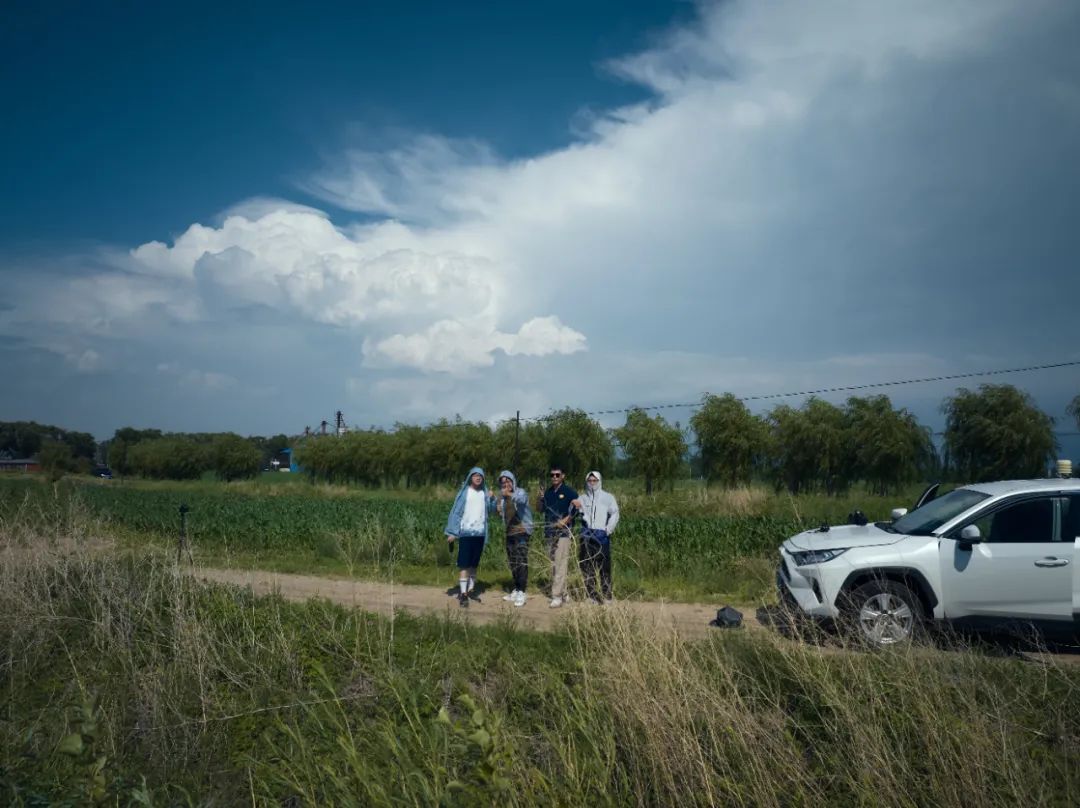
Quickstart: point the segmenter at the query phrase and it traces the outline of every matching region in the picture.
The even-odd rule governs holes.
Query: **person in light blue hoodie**
[[[494,495],[489,496],[485,488],[485,474],[481,467],[473,467],[454,500],[444,532],[449,543],[458,542],[457,563],[459,570],[459,605],[467,607],[476,583],[476,575],[482,553],[487,541],[488,531],[488,512],[495,507]]]
[[[528,576],[528,563],[529,543],[533,527],[533,519],[527,492],[516,485],[515,475],[510,470],[503,470],[498,477],[499,489],[493,492],[496,501],[495,510],[502,518],[505,527],[507,558],[513,581],[513,591],[503,598],[517,607],[524,607],[526,600],[526,591]]]

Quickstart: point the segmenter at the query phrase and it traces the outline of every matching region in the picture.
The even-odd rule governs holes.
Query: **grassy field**
[[[95,522],[100,533],[133,546],[168,546],[175,543],[180,524],[179,505],[188,505],[187,531],[200,564],[223,566],[256,567],[273,571],[344,575],[421,584],[449,584],[455,579],[454,560],[441,532],[454,490],[376,491],[310,484],[297,476],[278,474],[247,482],[227,484],[212,482],[168,483],[68,480],[54,486],[32,479],[0,480],[0,519],[56,520],[60,511],[76,511]],[[856,506],[873,518],[885,518],[893,502],[871,497],[778,496],[761,488],[715,489],[684,483],[672,491],[645,498],[633,482],[615,484],[623,516],[613,543],[614,573],[620,596],[709,602],[722,598],[746,603],[771,596],[776,549],[786,536],[824,521],[841,521]],[[497,587],[510,581],[498,528],[494,530],[482,561],[480,578]],[[532,546],[534,581],[543,583],[547,574],[543,540],[539,536]]]
[[[830,652],[766,632],[718,632],[708,641],[690,643],[644,630],[622,611],[571,612],[563,630],[554,634],[519,632],[509,623],[481,629],[448,619],[379,618],[317,602],[297,604],[197,582],[154,553],[104,553],[92,546],[97,527],[79,504],[51,511],[48,518],[6,501],[0,546],[0,800],[11,805],[234,805],[403,806],[810,805],[951,806],[1076,805],[1080,794],[1080,670],[957,649],[915,648],[889,653]]]

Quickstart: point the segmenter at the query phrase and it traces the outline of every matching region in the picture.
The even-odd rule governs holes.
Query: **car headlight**
[[[837,549],[797,552],[792,552],[791,555],[796,565],[801,566],[824,563],[834,559],[846,551],[849,548],[841,548]]]

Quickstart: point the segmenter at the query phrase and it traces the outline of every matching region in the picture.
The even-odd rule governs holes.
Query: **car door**
[[[1073,593],[1075,542],[1063,542],[1062,512],[1069,499],[1059,495],[1016,498],[983,512],[951,532],[951,538],[941,541],[942,599],[947,618],[976,623],[1032,622],[1047,628],[1060,628],[1071,624],[1074,601]],[[967,524],[975,524],[981,532],[981,541],[967,544],[958,538],[959,531]]]
[[[1075,629],[1080,629],[1080,494],[1074,494],[1062,500],[1061,521],[1061,540],[1063,545],[1062,550],[1067,546],[1071,545],[1072,551],[1071,565],[1072,569],[1072,615]]]

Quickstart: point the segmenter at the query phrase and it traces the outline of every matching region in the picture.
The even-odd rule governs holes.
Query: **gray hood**
[[[590,490],[586,481],[584,493],[580,497],[582,505],[581,512],[586,526],[590,528],[604,530],[609,534],[616,529],[620,517],[619,510],[615,497],[602,489],[602,475],[597,471],[591,471],[585,476],[596,475],[598,483],[595,491]]]

